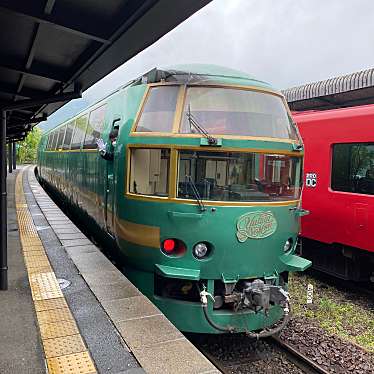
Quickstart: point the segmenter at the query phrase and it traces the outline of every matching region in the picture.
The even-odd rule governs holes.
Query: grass
[[[337,289],[331,285],[327,285],[307,275],[295,273],[290,276],[289,285],[289,289],[294,315],[311,319],[315,322],[328,333],[337,335],[347,340],[359,345],[370,352],[374,352],[374,310],[369,308],[369,304],[365,306],[365,299],[350,300],[344,292]],[[307,292],[307,288],[308,284],[312,284],[314,288],[313,304],[310,306],[306,306]]]

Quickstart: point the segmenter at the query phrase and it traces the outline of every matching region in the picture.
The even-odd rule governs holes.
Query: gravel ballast
[[[312,274],[291,274],[289,288],[291,300],[293,307],[293,314],[289,324],[281,335],[281,339],[292,345],[299,351],[332,373],[342,373],[367,374],[374,373],[374,301],[369,295],[360,293],[348,288],[344,282],[327,282]],[[308,283],[313,285],[313,304],[306,305]]]
[[[190,334],[186,337],[201,350],[213,357],[215,361],[219,361],[221,367],[225,368],[225,373],[240,374],[253,374],[257,373],[282,374],[299,374],[304,373],[286,358],[287,357],[271,344],[264,340],[254,341],[243,334],[217,335],[200,335]]]

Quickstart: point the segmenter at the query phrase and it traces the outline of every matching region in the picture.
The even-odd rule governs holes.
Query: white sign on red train
[[[312,187],[312,188],[316,187],[317,183],[317,173],[306,173],[306,187]]]

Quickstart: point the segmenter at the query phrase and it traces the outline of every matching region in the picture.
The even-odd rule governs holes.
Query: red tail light
[[[166,239],[163,243],[163,248],[165,252],[169,253],[173,251],[176,247],[176,244],[174,239]]]
[[[161,251],[165,254],[169,256],[176,256],[174,257],[182,256],[186,251],[186,247],[182,240],[171,238],[164,240],[161,245]]]

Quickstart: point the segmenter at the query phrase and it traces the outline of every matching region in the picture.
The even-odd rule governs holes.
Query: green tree
[[[22,142],[19,142],[17,148],[17,161],[20,163],[32,163],[36,161],[37,155],[37,149],[41,138],[42,132],[38,127],[34,127],[33,129]]]

